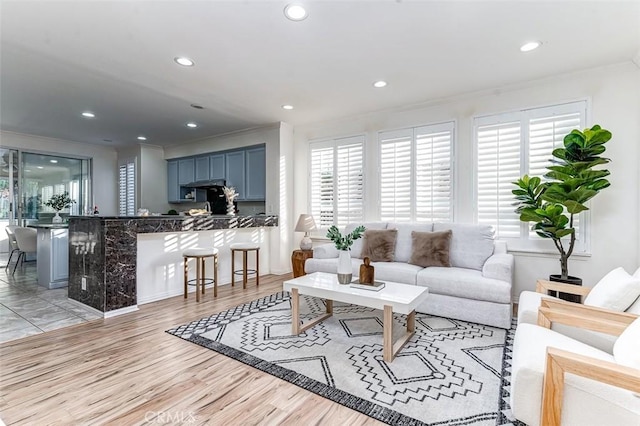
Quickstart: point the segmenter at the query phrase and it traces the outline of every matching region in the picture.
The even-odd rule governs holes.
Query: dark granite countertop
[[[194,216],[165,215],[161,216],[71,216],[69,220],[71,224],[98,223],[109,229],[122,228],[124,232],[143,233],[151,233],[185,231],[198,231],[262,227],[277,227],[279,219],[277,215],[208,215]]]
[[[31,224],[27,227],[36,228],[55,229],[68,228],[68,224],[67,223],[63,223],[53,224],[49,223],[51,224]]]
[[[132,216],[105,216],[101,215],[89,216],[70,216],[71,218],[78,219],[94,219],[96,218],[108,220],[120,220],[143,219],[177,219],[181,220],[211,218],[232,220],[233,219],[258,218],[278,218],[278,215],[267,215],[263,214],[251,215],[208,215],[199,215],[195,216],[183,215],[168,215],[164,214],[162,215]]]

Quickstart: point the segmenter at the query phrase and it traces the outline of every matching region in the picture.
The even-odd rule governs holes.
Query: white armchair
[[[623,311],[637,315],[640,313],[640,270],[633,275],[626,273],[623,268],[616,268],[604,277],[592,288],[544,280],[537,280],[536,291],[523,291],[520,295],[518,302],[518,324],[526,323],[531,324],[537,324],[538,318],[538,310],[543,300],[553,300],[566,304],[571,304],[552,296],[547,295],[548,291],[554,291],[581,296],[581,302],[587,305],[617,311]],[[595,347],[611,354],[616,338],[609,334],[561,324],[553,324],[552,329],[589,345]]]
[[[615,425],[620,426],[640,424],[640,398],[636,393],[640,392],[640,319],[635,315],[557,301],[543,300],[539,311],[539,325],[523,323],[518,325],[514,341],[511,386],[511,406],[514,417],[530,426],[541,425],[588,426]],[[619,336],[614,343],[613,354],[608,353],[547,328],[555,322]]]

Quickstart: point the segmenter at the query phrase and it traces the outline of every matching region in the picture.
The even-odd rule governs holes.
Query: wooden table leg
[[[392,362],[394,357],[393,348],[393,314],[392,307],[388,305],[384,305],[383,332],[383,358],[385,362]]]
[[[292,288],[291,293],[292,297],[291,301],[292,311],[292,335],[298,335],[319,323],[327,318],[331,317],[333,313],[333,301],[326,298],[326,313],[315,318],[309,321],[303,326],[300,325],[299,310],[299,293],[297,288]]]
[[[297,288],[293,288],[291,291],[292,297],[292,335],[296,335],[300,334],[299,309],[299,293]]]
[[[394,345],[393,340],[393,314],[392,307],[388,305],[384,305],[383,340],[383,358],[385,362],[392,362],[394,358],[397,354],[413,335],[415,332],[415,310],[411,312],[407,315],[407,332],[397,340]]]

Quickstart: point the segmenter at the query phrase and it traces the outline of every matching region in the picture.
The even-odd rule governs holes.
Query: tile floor
[[[0,343],[80,323],[103,318],[93,310],[84,308],[68,300],[66,288],[49,290],[38,285],[35,261],[25,262],[23,267],[19,267],[12,277],[13,261],[9,269],[5,270],[8,257],[5,253],[0,258]]]

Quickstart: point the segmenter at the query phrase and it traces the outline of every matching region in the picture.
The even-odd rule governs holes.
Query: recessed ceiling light
[[[86,112],[82,112],[82,116],[86,117],[87,118],[95,118],[95,114],[89,111],[84,111]]]
[[[381,80],[373,83],[373,86],[377,88],[381,88],[386,86],[388,82]]]
[[[193,122],[188,122],[190,123],[186,123],[186,126],[190,128],[195,128],[199,126],[197,124]]]
[[[293,21],[301,21],[307,18],[308,14],[306,10],[301,4],[292,3],[285,6],[284,13],[287,18]]]
[[[38,169],[42,169],[45,167],[41,166],[37,166]]]
[[[282,105],[282,108],[286,110],[291,110],[295,108],[291,105]]]
[[[182,66],[189,67],[194,66],[194,61],[186,57],[175,57],[174,60],[176,63]]]
[[[54,163],[58,163],[58,160],[52,159],[51,158],[50,162],[56,164]]]
[[[137,139],[142,141],[146,141],[148,139],[144,136],[138,136]]]
[[[541,44],[541,42],[537,41],[531,41],[533,42],[528,42],[524,44],[520,47],[520,50],[523,52],[528,52],[534,50],[540,46]]]
[[[31,172],[31,170],[29,169],[25,169],[25,172]]]

